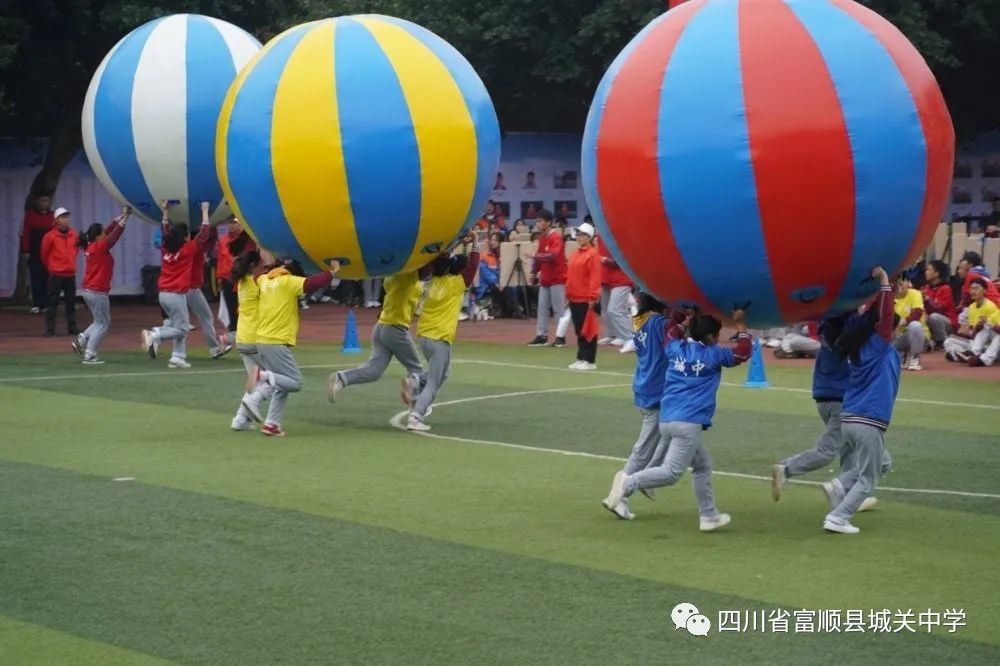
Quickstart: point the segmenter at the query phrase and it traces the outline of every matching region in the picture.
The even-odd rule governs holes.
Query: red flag
[[[600,327],[598,319],[594,311],[593,307],[589,307],[581,331],[581,337],[585,340],[589,341],[598,337],[600,331]]]

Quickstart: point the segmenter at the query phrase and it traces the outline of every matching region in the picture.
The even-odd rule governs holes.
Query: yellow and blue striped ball
[[[388,16],[360,15],[315,21],[292,28],[272,39],[242,71],[229,90],[220,115],[216,140],[217,171],[228,201],[261,246],[280,256],[294,257],[316,271],[332,259],[341,260],[343,278],[384,276],[421,267],[474,223],[485,204],[499,163],[500,130],[493,104],[480,78],[465,58],[447,42],[418,25]]]

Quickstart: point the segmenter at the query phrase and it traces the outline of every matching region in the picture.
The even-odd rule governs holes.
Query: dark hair
[[[229,244],[229,250],[234,255],[241,255],[244,251],[249,241],[249,235],[244,231],[240,231],[242,232],[232,239]]]
[[[661,313],[665,311],[666,305],[654,296],[645,292],[640,292],[638,300],[638,304],[637,317],[650,312]]]
[[[562,217],[555,219],[555,223],[557,227],[565,228],[568,226],[568,222],[566,218]]]
[[[840,315],[823,319],[819,323],[818,331],[821,343],[831,350],[835,348],[836,341],[841,335],[844,329],[845,324],[851,317],[853,313],[849,311]]]
[[[188,226],[183,223],[176,223],[169,226],[162,239],[162,247],[168,253],[177,253],[188,239]]]
[[[543,208],[537,212],[536,217],[537,220],[544,220],[548,222],[552,222],[554,218],[553,213],[545,208]]]
[[[503,242],[504,238],[503,239],[503,234],[499,232],[493,232],[489,234],[488,239],[489,240],[496,238],[499,242]]]
[[[976,252],[972,251],[968,251],[962,256],[962,260],[968,261],[971,266],[977,266],[982,264],[982,258],[980,254]]]
[[[446,275],[449,270],[451,258],[446,254],[439,254],[432,262],[431,268],[432,276],[439,277]]]
[[[259,254],[255,249],[241,254],[235,259],[230,274],[229,278],[231,282],[237,283],[243,279],[246,275],[250,274],[254,267],[259,264],[261,259]]]
[[[699,342],[705,343],[709,336],[714,335],[718,335],[722,327],[721,321],[712,315],[702,314],[693,318],[689,332],[690,337]]]
[[[988,283],[986,279],[982,277],[975,277],[969,282],[970,286],[974,284],[978,285],[985,290],[988,288]]]
[[[950,268],[947,263],[942,260],[932,260],[929,264],[939,275],[942,281],[947,282],[950,276]]]
[[[298,277],[305,277],[306,275],[305,271],[300,262],[293,259],[287,259],[282,262],[284,268],[291,274]]]
[[[874,332],[879,319],[879,310],[872,304],[864,314],[854,315],[848,318],[844,325],[843,330],[836,340],[833,347],[842,357],[850,359],[856,363],[859,361],[858,352]]]
[[[86,249],[89,244],[94,242],[100,236],[104,229],[102,225],[98,223],[93,223],[88,227],[86,231],[79,236],[77,246],[82,249]]]

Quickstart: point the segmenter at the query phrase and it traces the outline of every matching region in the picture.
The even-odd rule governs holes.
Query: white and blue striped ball
[[[193,14],[177,14],[151,21],[133,30],[115,45],[100,64],[87,90],[82,117],[82,129],[85,152],[99,180],[114,197],[150,220],[158,220],[160,200],[179,200],[170,215],[175,222],[197,223],[200,219],[200,201],[210,201],[214,223],[229,216],[215,168],[215,133],[220,110],[228,88],[243,67],[262,46],[253,36],[233,25],[217,19]]]

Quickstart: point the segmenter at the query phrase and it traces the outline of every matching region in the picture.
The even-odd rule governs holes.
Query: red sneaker
[[[261,427],[261,433],[266,436],[275,437],[281,437],[285,436],[285,432],[281,428],[279,425],[267,423]]]

